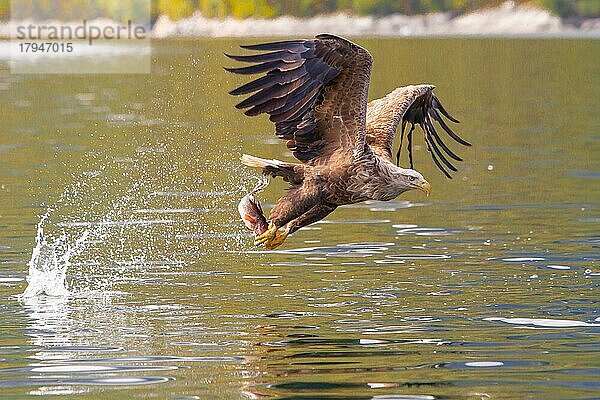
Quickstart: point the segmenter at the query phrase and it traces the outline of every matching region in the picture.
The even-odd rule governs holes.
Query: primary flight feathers
[[[343,146],[355,156],[363,154],[365,145],[370,145],[375,153],[393,160],[393,141],[396,130],[401,121],[401,144],[395,160],[399,164],[403,138],[407,137],[410,168],[413,168],[412,137],[415,125],[419,125],[423,131],[427,148],[435,164],[446,176],[450,177],[448,170],[457,171],[450,160],[461,161],[460,157],[444,142],[434,127],[433,120],[455,141],[462,145],[471,146],[468,142],[461,138],[447,125],[442,116],[453,122],[458,122],[444,108],[433,92],[434,85],[420,85],[398,88],[383,98],[373,101],[367,105],[367,98],[372,62],[370,52],[343,38],[329,34],[322,34],[311,40],[293,40],[240,46],[245,49],[267,52],[247,55],[227,55],[230,59],[254,65],[225,69],[236,74],[263,74],[262,76],[231,91],[233,95],[252,94],[235,106],[251,116],[266,113],[275,124],[276,136],[287,141],[287,146],[298,160],[308,163],[337,150]],[[411,129],[405,132],[408,123]]]

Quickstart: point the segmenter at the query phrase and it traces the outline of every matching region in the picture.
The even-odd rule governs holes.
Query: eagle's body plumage
[[[431,121],[435,120],[456,141],[465,145],[470,145],[455,134],[441,118],[440,113],[454,122],[458,122],[447,113],[433,93],[434,85],[419,85],[397,88],[385,97],[367,103],[372,58],[367,50],[343,38],[328,34],[322,34],[311,40],[297,40],[242,46],[247,49],[267,51],[266,53],[229,57],[238,61],[256,63],[248,67],[227,69],[232,72],[242,74],[267,73],[261,77],[230,92],[235,95],[254,93],[235,107],[248,109],[244,113],[251,116],[266,113],[275,124],[276,135],[286,141],[287,146],[301,163],[291,163],[243,155],[242,162],[247,165],[261,168],[266,175],[281,177],[292,185],[271,211],[269,229],[257,238],[256,243],[271,249],[280,245],[288,234],[324,218],[339,206],[369,200],[391,200],[407,190],[418,189],[429,192],[429,183],[417,172],[412,169],[412,134],[416,123],[423,129],[427,147],[437,167],[449,177],[448,169],[457,171],[447,157],[462,161],[440,138]],[[397,166],[406,124],[412,125],[407,135],[411,170]],[[394,164],[393,149],[395,131],[402,120],[401,144]]]

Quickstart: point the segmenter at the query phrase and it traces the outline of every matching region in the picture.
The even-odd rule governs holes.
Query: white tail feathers
[[[240,159],[243,164],[250,167],[260,168],[264,168],[268,166],[277,168],[285,166],[285,163],[281,161],[275,159],[269,160],[249,155],[243,154]]]

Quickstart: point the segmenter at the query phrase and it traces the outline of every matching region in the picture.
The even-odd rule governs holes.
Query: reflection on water
[[[453,182],[441,177],[421,146],[415,163],[435,188],[427,200],[415,193],[388,203],[370,202],[340,208],[326,220],[297,232],[278,251],[266,252],[251,247],[251,238],[237,220],[235,204],[256,181],[236,160],[243,151],[275,159],[288,157],[282,144],[270,144],[272,127],[263,119],[241,119],[225,92],[239,82],[221,71],[222,53],[233,49],[233,41],[157,41],[153,76],[23,77],[0,72],[0,88],[6,96],[7,109],[0,139],[0,197],[0,239],[0,361],[0,386],[8,399],[39,395],[104,398],[164,397],[169,398],[407,399],[496,398],[592,399],[599,396],[597,351],[600,326],[598,291],[598,194],[597,119],[599,78],[597,41],[523,40],[362,40],[376,58],[371,97],[382,96],[398,83],[434,82],[449,108],[462,119],[461,132],[476,144]],[[29,292],[55,294],[18,297],[27,287],[28,265],[42,272]],[[267,209],[286,186],[274,181],[262,195]]]

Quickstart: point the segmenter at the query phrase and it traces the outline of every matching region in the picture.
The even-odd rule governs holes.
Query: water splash
[[[191,161],[187,159],[174,162],[169,146],[163,146],[161,151],[136,151],[136,163],[123,163],[120,158],[95,154],[86,157],[86,169],[75,176],[73,183],[67,186],[57,201],[41,217],[37,227],[35,243],[29,262],[28,285],[21,298],[31,298],[42,295],[59,297],[76,296],[83,292],[107,291],[145,269],[134,267],[163,263],[179,267],[196,259],[189,254],[201,254],[209,247],[221,245],[227,250],[238,250],[247,247],[248,241],[243,226],[232,212],[242,193],[246,193],[250,172],[229,174],[225,181],[217,179],[224,165],[231,170],[240,168],[236,164],[217,164],[207,162],[200,167],[194,163],[193,168],[203,170],[202,176],[187,176]],[[66,277],[70,267],[77,267],[76,273]],[[168,214],[169,218],[156,218],[161,214]],[[99,198],[99,192],[107,195]]]
[[[67,270],[71,264],[72,258],[81,253],[84,248],[90,234],[90,230],[85,230],[74,242],[64,231],[57,237],[49,237],[44,234],[44,227],[52,210],[48,210],[41,218],[37,226],[36,239],[36,244],[32,252],[31,259],[27,264],[29,268],[27,279],[28,285],[22,296],[24,298],[34,297],[39,295],[58,296],[68,296],[70,293],[67,286],[66,277]]]

